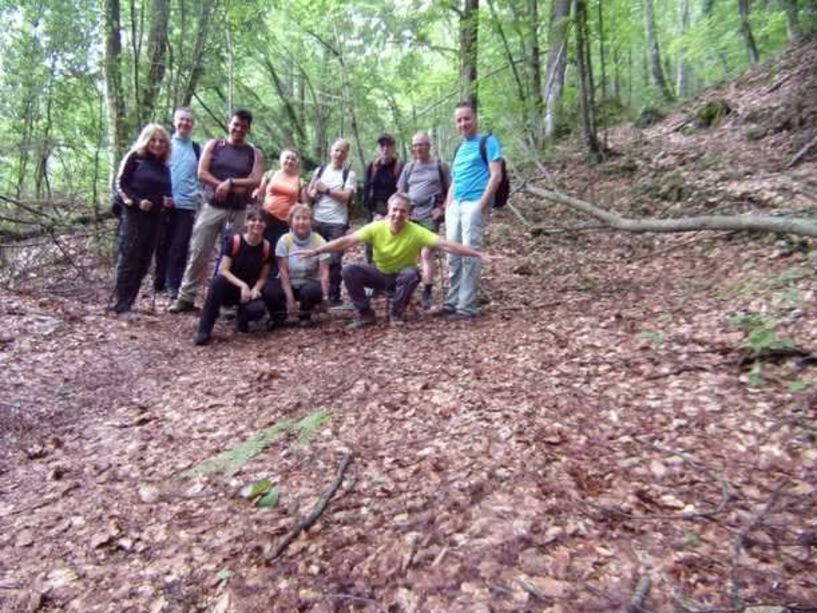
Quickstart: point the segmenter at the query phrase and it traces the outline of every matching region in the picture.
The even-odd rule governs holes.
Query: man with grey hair
[[[200,193],[197,170],[201,149],[198,143],[192,140],[191,136],[194,125],[194,116],[188,107],[179,107],[174,114],[173,124],[175,129],[172,139],[172,151],[169,164],[171,177],[174,207],[167,212],[163,233],[157,247],[154,286],[157,291],[166,290],[171,299],[175,300],[178,294],[186,264],[193,225],[200,202]]]
[[[438,159],[431,156],[431,140],[427,132],[419,132],[413,136],[411,145],[413,160],[404,167],[398,181],[398,190],[408,194],[412,204],[410,220],[437,234],[444,215],[444,203],[450,181],[449,167]],[[432,249],[424,248],[421,254],[423,290],[421,300],[421,304],[424,310],[430,310],[432,303],[432,292],[434,269],[434,258]]]

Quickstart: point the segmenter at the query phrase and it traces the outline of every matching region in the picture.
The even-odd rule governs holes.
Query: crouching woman
[[[249,322],[263,318],[266,311],[266,306],[263,297],[263,289],[268,276],[271,258],[271,248],[269,242],[263,238],[266,224],[260,209],[250,208],[246,213],[244,233],[226,237],[222,250],[218,273],[211,282],[194,341],[196,345],[202,345],[208,342],[220,310],[221,306],[238,305],[237,327],[240,332],[248,332]]]
[[[265,296],[273,323],[282,323],[288,315],[293,318],[297,314],[300,325],[308,326],[312,323],[311,316],[313,309],[320,305],[325,305],[329,290],[329,262],[330,256],[326,254],[309,258],[300,257],[300,253],[325,245],[325,239],[312,230],[312,212],[310,206],[303,204],[296,204],[290,211],[288,221],[291,230],[278,240],[275,251],[278,263],[279,278],[270,281],[265,292]]]

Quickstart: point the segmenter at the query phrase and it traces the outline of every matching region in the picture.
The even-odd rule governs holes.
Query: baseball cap
[[[387,133],[383,133],[378,137],[377,141],[376,141],[378,145],[383,145],[387,144],[394,145],[395,141],[391,135]]]

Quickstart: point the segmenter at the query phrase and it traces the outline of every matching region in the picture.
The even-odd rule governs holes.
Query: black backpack
[[[493,208],[502,208],[507,204],[510,194],[510,182],[504,158],[500,160],[501,170],[500,168],[501,180],[494,195]],[[487,139],[493,133],[489,133],[481,136],[479,144],[480,155],[487,168],[489,164],[487,153]],[[460,147],[462,143],[460,143],[455,150],[452,159],[452,166]]]

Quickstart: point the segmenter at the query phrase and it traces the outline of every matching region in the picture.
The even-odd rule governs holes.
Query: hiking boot
[[[170,306],[168,309],[168,313],[177,314],[194,310],[195,308],[194,303],[187,300],[181,298],[177,298]]]
[[[236,325],[238,332],[245,334],[249,332],[249,322],[246,318],[242,317],[238,317]]]
[[[457,311],[446,314],[444,319],[448,322],[465,322],[474,320],[478,316],[475,315]]]
[[[207,344],[211,336],[207,333],[202,331],[197,331],[194,337],[194,345],[201,346]]]
[[[349,330],[353,330],[365,327],[372,325],[376,322],[376,318],[373,312],[370,311],[359,314],[358,318],[345,327]]]
[[[431,315],[437,317],[447,317],[457,313],[457,312],[454,308],[444,305],[440,308],[430,312]]]

